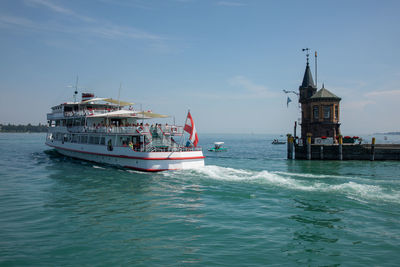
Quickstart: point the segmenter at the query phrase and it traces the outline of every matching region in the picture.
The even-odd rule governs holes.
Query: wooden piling
[[[339,159],[339,160],[343,160],[343,138],[341,134],[339,137],[338,155]]]
[[[293,142],[294,138],[289,134],[287,136],[287,159],[293,159]]]
[[[373,161],[374,161],[375,157],[375,137],[372,138],[371,147],[371,151],[370,160]]]
[[[322,144],[320,147],[320,159],[323,160],[324,158],[324,147]]]
[[[307,135],[307,143],[306,141],[307,149],[307,160],[311,160],[311,135],[309,132]]]
[[[294,137],[293,136],[289,139],[291,140],[290,143],[291,155],[291,159],[293,159],[294,151]]]

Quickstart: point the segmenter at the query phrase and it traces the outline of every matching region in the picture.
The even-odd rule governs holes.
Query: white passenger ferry
[[[204,166],[204,158],[201,147],[197,147],[198,139],[193,120],[189,111],[185,127],[158,123],[148,123],[150,119],[169,117],[149,111],[134,110],[132,107],[133,103],[115,100],[110,98],[95,98],[93,94],[83,93],[81,102],[68,102],[52,107],[52,112],[47,114],[49,128],[46,140],[47,145],[54,148],[61,154],[80,159],[115,165],[142,171],[160,171],[192,168]],[[184,130],[191,135],[188,141],[183,140]]]

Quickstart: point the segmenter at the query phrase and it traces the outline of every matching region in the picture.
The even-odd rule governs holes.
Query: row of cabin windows
[[[62,106],[57,106],[52,108],[53,112],[58,112],[56,113],[62,112]]]
[[[103,136],[93,136],[72,134],[68,134],[56,133],[54,137],[56,141],[61,141],[74,143],[89,144],[96,144],[105,145],[105,137]]]
[[[83,119],[77,119],[73,120],[61,120],[49,121],[50,126],[65,126],[69,127],[78,126],[85,126],[85,120]]]
[[[81,118],[82,119],[77,118],[79,119],[67,120],[61,120],[49,121],[49,126],[65,126],[69,127],[78,126],[86,126],[86,124],[85,119]],[[121,120],[117,119],[111,119],[110,123],[112,124],[110,125],[121,125]],[[102,120],[101,123],[103,126],[104,124],[104,122]],[[97,125],[96,124],[95,122],[93,125]],[[100,124],[100,123],[97,123],[98,124]]]
[[[98,109],[99,110],[103,110],[108,109],[117,110],[117,107],[109,105],[105,105],[87,106],[83,106],[76,105],[72,106],[64,106],[64,112],[69,112],[82,110],[90,110],[94,109],[94,110]]]
[[[322,106],[323,118],[324,120],[328,120],[331,119],[331,108],[333,108],[333,106]],[[313,107],[313,119],[315,120],[319,120],[320,118],[320,113],[319,115],[320,107],[321,106],[315,105]],[[335,109],[334,115],[335,115],[334,119],[337,120],[338,120],[338,106],[334,105]]]
[[[105,145],[105,137],[103,136],[82,135],[76,134],[68,134],[56,133],[54,136],[55,140],[60,141],[75,143],[86,144],[96,144]],[[124,137],[120,137],[119,140],[118,145],[127,146],[128,146],[130,142],[133,142],[133,144],[138,144],[139,142],[143,142],[143,137],[135,136],[129,137],[131,136],[128,136]]]

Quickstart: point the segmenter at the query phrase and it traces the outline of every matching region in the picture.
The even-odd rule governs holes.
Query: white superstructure
[[[67,156],[97,162],[116,165],[142,171],[159,171],[192,168],[204,166],[204,157],[201,148],[190,145],[183,145],[183,126],[154,123],[152,124],[146,123],[149,119],[169,117],[148,111],[140,111],[132,109],[132,103],[106,98],[96,98],[91,94],[82,94],[82,102],[68,102],[52,107],[52,112],[47,114],[49,128],[46,140],[47,145],[54,148],[60,153]]]

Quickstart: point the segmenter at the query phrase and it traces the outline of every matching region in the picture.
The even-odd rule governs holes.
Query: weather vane
[[[302,50],[303,52],[306,51],[307,65],[309,62],[309,53],[310,49],[308,48],[303,48]]]

